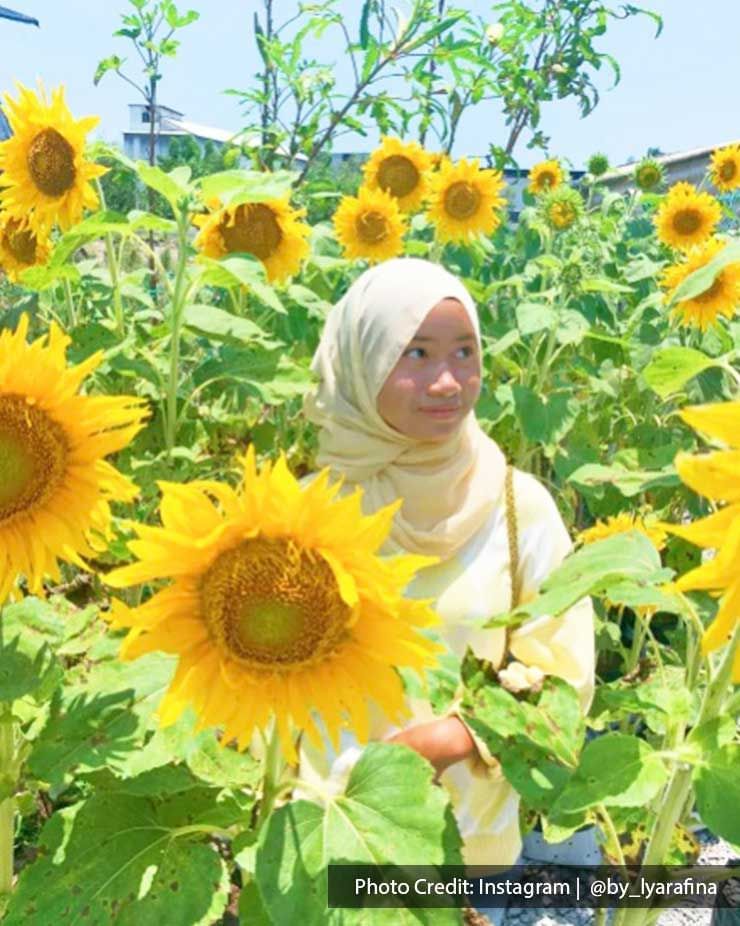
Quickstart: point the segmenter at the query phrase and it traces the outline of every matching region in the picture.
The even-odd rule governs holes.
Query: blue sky
[[[739,72],[740,0],[641,0],[641,4],[664,16],[664,32],[656,41],[652,22],[645,16],[613,24],[597,46],[615,56],[622,66],[622,82],[611,92],[608,69],[596,79],[603,92],[601,102],[591,116],[581,119],[576,105],[558,101],[545,105],[542,127],[551,137],[551,153],[568,159],[578,169],[595,149],[605,151],[614,165],[640,156],[652,145],[668,153],[740,140]],[[137,101],[135,92],[111,73],[96,89],[91,81],[98,60],[109,54],[130,55],[126,41],[111,37],[127,4],[122,0],[93,3],[88,0],[7,0],[12,8],[39,18],[41,29],[0,20],[0,91],[12,90],[14,79],[31,85],[40,77],[49,87],[64,82],[74,115],[99,114],[98,137],[117,142],[128,120],[126,104]],[[176,59],[166,61],[160,92],[160,101],[182,111],[193,121],[236,130],[245,124],[238,101],[222,92],[228,87],[249,87],[259,66],[251,26],[254,9],[262,6],[255,0],[180,0],[179,7],[199,9],[201,19],[181,32],[182,45]],[[455,155],[486,153],[489,141],[504,142],[508,132],[494,106],[488,103],[462,118]],[[347,136],[337,147],[343,150],[369,150],[375,141]],[[524,167],[541,158],[522,143],[515,153]],[[321,45],[320,57],[334,66],[338,54],[329,42]],[[470,8],[483,15],[490,14],[492,3],[464,0]],[[297,0],[277,0],[278,14],[294,12]],[[360,7],[359,0],[346,0],[346,8]]]

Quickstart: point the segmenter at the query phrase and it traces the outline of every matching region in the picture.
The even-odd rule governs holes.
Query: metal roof
[[[4,18],[10,20],[28,24],[40,25],[38,20],[34,18],[21,13],[16,12],[0,5],[0,18]]]

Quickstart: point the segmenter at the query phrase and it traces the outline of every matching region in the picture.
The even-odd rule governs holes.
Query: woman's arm
[[[451,765],[474,755],[477,751],[473,740],[464,724],[456,716],[450,716],[424,723],[415,725],[387,737],[385,741],[405,745],[415,750],[433,765],[438,776]]]

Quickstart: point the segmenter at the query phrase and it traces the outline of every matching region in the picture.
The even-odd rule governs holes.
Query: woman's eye
[[[412,347],[407,349],[404,353],[404,357],[412,357],[415,355],[419,359],[425,356],[426,352],[423,348],[416,347]]]
[[[474,356],[474,347],[467,345],[469,346],[462,346],[459,350],[464,358],[468,358]]]

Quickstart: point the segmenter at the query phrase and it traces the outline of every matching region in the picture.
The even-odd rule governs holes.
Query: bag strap
[[[505,481],[505,493],[506,521],[509,557],[509,570],[511,591],[510,610],[514,610],[519,603],[521,595],[521,580],[519,568],[519,549],[517,517],[513,481],[514,469],[510,464],[506,466]],[[505,643],[499,669],[503,668],[511,658],[510,647],[511,625],[505,627]]]
[[[505,478],[506,519],[509,556],[509,567],[511,587],[511,599],[510,606],[512,611],[519,604],[521,593],[521,580],[519,572],[519,551],[517,518],[513,482],[514,469],[511,465],[507,465]]]

